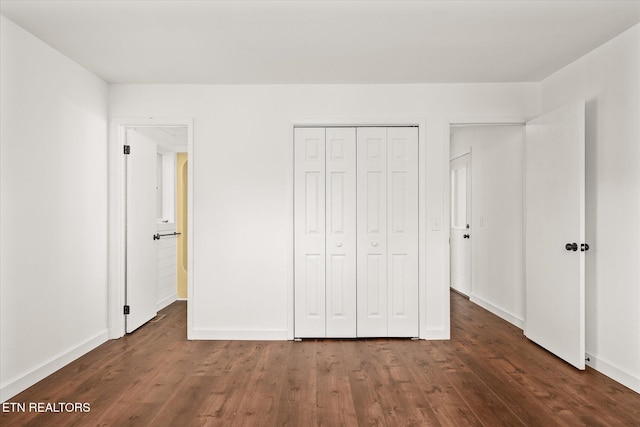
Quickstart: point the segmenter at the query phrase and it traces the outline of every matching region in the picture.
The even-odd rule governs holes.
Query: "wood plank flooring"
[[[164,317],[121,339],[108,342],[13,398],[10,402],[86,402],[91,405],[88,413],[0,413],[0,425],[5,426],[206,426],[439,426],[640,426],[640,395],[618,384],[592,369],[580,372],[527,340],[520,330],[470,302],[458,294],[452,293],[452,339],[448,341],[413,341],[401,339],[307,340],[302,342],[186,341],[186,306],[184,302],[176,302],[161,312]]]

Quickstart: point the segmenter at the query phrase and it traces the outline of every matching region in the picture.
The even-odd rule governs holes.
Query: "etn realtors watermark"
[[[90,412],[91,408],[90,403],[82,402],[2,402],[2,413],[23,413],[27,412],[32,413],[67,413]]]

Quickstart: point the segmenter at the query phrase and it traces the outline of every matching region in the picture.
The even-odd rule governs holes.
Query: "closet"
[[[418,337],[418,127],[301,127],[294,130],[294,266],[295,318],[294,337],[299,338],[384,337]]]

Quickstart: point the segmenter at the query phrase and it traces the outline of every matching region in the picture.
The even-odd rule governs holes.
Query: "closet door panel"
[[[326,201],[325,134],[325,128],[296,128],[294,132],[294,262],[295,300],[295,337],[325,337],[325,276],[326,272],[325,243]]]
[[[388,268],[387,274],[388,322],[388,335],[395,337],[418,337],[418,128],[401,127],[387,129],[387,192],[388,208],[387,260]]]
[[[355,128],[326,128],[326,135],[326,286],[326,337],[356,337],[356,166],[356,147]]]
[[[357,257],[357,337],[376,337],[387,336],[388,298],[387,283],[387,142],[386,128],[357,128]]]

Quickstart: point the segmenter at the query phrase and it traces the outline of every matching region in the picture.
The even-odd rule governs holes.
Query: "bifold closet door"
[[[326,244],[326,337],[356,337],[356,189],[356,128],[326,128]]]
[[[357,133],[357,317],[357,337],[391,336],[396,337],[418,337],[418,128],[371,128],[358,128]]]
[[[321,337],[356,337],[356,153],[355,128],[296,128],[294,140],[295,171],[294,183],[295,307],[295,336],[300,338]]]
[[[325,172],[325,128],[296,128],[294,136],[294,264],[295,298],[295,336],[300,338],[325,337]]]

